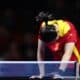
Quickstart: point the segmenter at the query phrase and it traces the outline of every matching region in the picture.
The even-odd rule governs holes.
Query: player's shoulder
[[[40,26],[43,27],[45,27],[46,23],[43,21]]]
[[[49,25],[54,25],[56,22],[56,20],[48,20],[47,23]],[[44,20],[41,24],[41,27],[45,27],[46,25],[46,24]]]

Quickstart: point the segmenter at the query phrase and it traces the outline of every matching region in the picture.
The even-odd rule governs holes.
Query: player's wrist
[[[39,75],[44,76],[46,74],[41,74]]]
[[[63,76],[64,72],[63,70],[59,69],[58,69],[57,73]]]
[[[43,72],[42,70],[40,73],[40,76],[44,76],[45,74],[44,70]]]

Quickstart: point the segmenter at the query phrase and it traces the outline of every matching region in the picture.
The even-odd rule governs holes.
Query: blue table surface
[[[13,63],[8,64],[10,63],[0,63],[0,76],[3,76],[1,77],[6,76],[21,76],[26,77],[24,76],[38,75],[39,73],[38,63],[32,64],[34,63],[28,64],[30,63],[25,63],[21,64],[21,63],[16,64],[18,63],[11,64]],[[46,63],[45,66],[45,72],[46,74],[54,72],[56,72],[59,66],[59,64],[58,63],[54,64],[53,63],[49,64]],[[68,65],[67,69],[65,70],[67,71],[65,71],[63,76],[75,76],[76,75],[76,71],[75,66],[74,64],[69,64],[71,65]]]

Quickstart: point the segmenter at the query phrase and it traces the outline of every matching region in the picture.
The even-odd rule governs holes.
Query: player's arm
[[[43,58],[44,53],[45,45],[44,47],[44,43],[39,37],[38,42],[37,55],[37,61],[39,61],[40,63],[38,63],[39,71],[40,71],[40,75],[34,75],[29,78],[35,79],[33,78],[41,78],[39,79],[43,78],[43,77],[45,73],[44,68],[44,64],[42,64],[41,65],[41,61],[43,61],[44,56]]]
[[[44,42],[40,39],[38,39],[38,43],[37,56],[37,60],[39,61],[43,61],[44,59],[44,55],[45,47]],[[39,63],[38,65],[39,67],[40,75],[44,75],[45,74],[44,71],[45,73],[44,68],[44,64]]]
[[[37,54],[37,59],[38,61],[42,61],[44,58],[45,45],[43,41],[40,39],[38,39],[38,43]]]
[[[71,57],[73,52],[72,53],[75,43],[76,42],[68,42],[70,43],[66,43],[64,49],[64,54],[61,61],[64,62],[65,61],[69,61]],[[67,66],[67,64],[63,65],[65,64],[60,64],[60,68],[59,69],[63,71],[65,71],[65,70]]]
[[[58,74],[56,74],[55,73],[54,78],[63,78],[64,71],[66,70],[68,64],[66,63],[67,64],[62,63],[65,61],[69,61],[71,57],[72,53],[75,43],[76,42],[68,42],[70,43],[66,43],[64,49],[64,54],[62,58],[61,63],[58,70]]]

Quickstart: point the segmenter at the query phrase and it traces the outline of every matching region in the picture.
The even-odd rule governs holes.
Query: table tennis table
[[[45,66],[45,76],[49,77],[53,76],[49,74],[54,73],[55,73],[59,67],[60,63],[63,63],[59,61],[41,61],[43,62],[35,61],[0,61],[0,78],[5,77],[28,77],[34,75],[39,75],[39,71],[38,64],[44,64]],[[79,74],[78,70],[79,71],[78,69],[80,69],[76,67],[78,66],[76,62],[72,61],[70,62],[63,62],[64,66],[66,64],[68,64],[66,71],[65,71],[63,76],[66,78],[70,78],[70,80],[71,80],[72,77],[72,80],[76,80],[74,78],[80,77],[79,76],[78,72]]]

